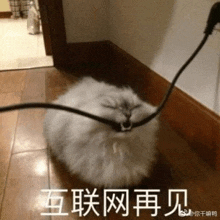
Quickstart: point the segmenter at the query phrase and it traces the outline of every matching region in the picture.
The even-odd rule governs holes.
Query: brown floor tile
[[[188,203],[189,208],[193,211],[218,211],[218,216],[220,212],[220,206],[218,201],[220,201],[220,193],[218,185],[220,178],[219,171],[214,170],[200,158],[198,156],[188,145],[188,144],[166,125],[163,125],[160,132],[159,149],[169,163],[172,170],[171,182],[171,186],[175,189],[186,189],[188,192]],[[165,211],[168,211],[167,207],[168,199],[164,204],[166,208]],[[206,219],[204,216],[202,219]]]
[[[129,201],[129,212],[128,216],[124,216],[123,218],[122,214],[126,212],[119,211],[119,213],[116,213],[114,209],[108,213],[107,217],[105,218],[108,220],[121,220],[125,219],[134,220],[138,219],[143,220],[151,220],[155,218],[151,217],[151,210],[147,209],[146,210],[142,210],[140,211],[140,215],[138,218],[137,215],[136,210],[134,208],[136,205],[136,199],[135,197],[131,197]]]
[[[68,213],[68,216],[62,217],[63,216],[58,217],[58,216],[51,219],[58,220],[67,219],[65,220],[74,219],[84,219],[88,220],[99,219],[104,219],[104,217],[100,214],[101,212],[101,207],[97,205],[96,209],[100,216],[95,215],[92,210],[84,217],[79,217],[79,213],[73,213],[71,212],[73,208],[73,194],[71,190],[79,189],[83,189],[84,191],[87,187],[92,193],[94,189],[94,187],[83,181],[82,181],[76,176],[75,175],[71,176],[64,165],[62,164],[53,157],[51,157],[50,162],[50,181],[51,189],[66,189],[67,191],[68,192],[55,193],[55,195],[59,195],[63,197],[64,199],[63,211],[64,213]],[[97,194],[100,195],[100,189],[98,189]],[[55,208],[52,212],[56,212]],[[85,209],[86,211],[86,206]]]
[[[0,114],[0,204],[1,206],[4,191],[7,174],[12,148],[14,140],[15,129],[16,127],[18,113],[19,112],[16,111],[12,112],[4,113]],[[21,98],[21,93],[17,92],[15,93],[6,93],[0,94],[0,106],[8,105],[16,103],[19,103]]]
[[[72,84],[77,81],[77,77],[74,76],[63,71],[59,71],[55,69],[48,69],[48,70],[46,74],[46,87],[51,88],[61,87],[64,88]]]
[[[1,81],[0,93],[1,93],[19,92],[23,90],[25,82],[26,72],[25,70],[20,70],[22,71],[14,71],[0,72],[0,83]]]
[[[205,177],[200,180],[192,180],[184,181],[178,186],[180,187],[189,189],[188,190],[188,194],[189,200],[188,198],[189,207],[194,211],[217,211],[219,217],[220,209],[220,204],[219,206],[220,197],[220,190],[219,186],[220,178],[220,173],[218,172],[219,173],[215,173],[209,174],[209,178]],[[213,217],[213,218],[209,217],[205,218],[203,215],[202,219],[218,219]]]
[[[58,96],[62,95],[72,84],[76,83],[77,79],[77,77],[74,77],[74,76],[64,72],[58,72],[60,71],[50,69],[50,70],[47,71],[46,76],[46,100],[47,102],[51,102],[58,98]]]
[[[45,71],[40,70],[38,69],[34,69],[36,70],[28,71],[27,73],[25,81],[25,84],[22,95],[22,102],[45,102]]]
[[[158,146],[160,152],[165,156],[167,161],[171,164],[173,171],[176,171],[176,175],[180,178],[198,179],[205,176],[210,172],[212,171],[212,170],[209,165],[199,158],[197,154],[192,150],[184,139],[183,139],[167,125],[164,123],[162,123],[160,128]]]
[[[57,87],[53,88],[47,88],[46,91],[46,102],[51,102],[57,99],[60,95],[64,94],[67,90],[67,87],[64,88],[60,87]]]
[[[43,122],[45,113],[45,109],[27,109],[19,112],[18,119],[16,134],[15,142],[13,150],[13,153],[21,152],[39,149],[46,149],[45,141],[43,135]],[[45,102],[45,73],[37,69],[27,73],[26,81],[25,82],[25,86],[22,95],[21,102],[25,103],[26,102]]]
[[[34,109],[30,109],[28,110],[23,110],[19,112],[18,119],[17,128],[15,136],[14,146],[13,149],[13,153],[23,152],[33,150],[46,149],[46,145],[45,140],[43,134],[43,123],[45,112],[45,110]]]
[[[37,152],[22,153],[13,155],[11,160],[10,169],[8,176],[6,189],[3,203],[1,217],[2,220],[16,220],[21,219],[28,220],[51,219],[45,216],[41,216],[40,214],[48,211],[43,205],[46,200],[47,196],[41,192],[41,188],[42,189],[48,188],[48,167],[47,156],[46,151],[35,151]]]
[[[88,220],[101,219],[112,220],[127,219],[131,220],[138,219],[149,220],[153,219],[160,220],[164,219],[175,220],[180,218],[176,213],[166,218],[164,214],[170,211],[171,207],[168,207],[168,189],[188,189],[188,207],[195,211],[218,211],[218,217],[220,214],[220,208],[219,204],[220,198],[219,184],[220,180],[220,173],[213,170],[202,160],[198,156],[180,136],[163,122],[159,133],[158,146],[160,156],[157,165],[153,171],[151,179],[143,181],[142,185],[136,186],[130,190],[130,209],[128,217],[122,217],[121,212],[115,215],[114,211],[103,217],[103,189],[98,189],[99,200],[100,204],[97,209],[101,216],[97,217],[91,210],[88,216],[83,217],[79,217],[77,213],[71,213],[73,206],[73,195],[70,189],[89,189],[91,193],[96,187],[82,181],[76,176],[71,176],[63,165],[54,158],[52,156],[49,161],[49,171],[47,158],[46,145],[42,132],[44,116],[45,110],[35,109],[18,111],[0,115],[0,193],[0,202],[3,197],[3,202],[1,220],[25,219],[51,219],[55,220],[70,219],[84,219]],[[3,86],[1,91],[5,94],[0,94],[0,105],[5,105],[20,102],[45,102],[45,99],[49,102],[55,99],[66,90],[66,88],[77,81],[77,78],[61,72],[53,68],[43,68],[34,70],[18,71],[18,76],[13,72],[6,76],[8,72],[4,73],[0,73],[0,78],[1,82],[6,81],[9,86]],[[157,217],[151,217],[151,210],[141,210],[141,216],[136,218],[136,213],[133,208],[136,204],[136,198],[134,193],[131,192],[135,189],[160,189],[161,191],[158,195],[159,199],[159,203],[162,208]],[[45,212],[50,212],[55,213],[55,209],[50,210],[44,207],[48,194],[41,192],[41,189],[49,189],[65,189],[69,192],[60,192],[52,195],[58,195],[63,197],[64,201],[62,212],[70,214],[67,216],[41,216],[40,213]],[[7,174],[13,142],[14,148],[8,173]],[[198,219],[218,219],[213,217],[191,217]],[[22,92],[22,98],[20,93],[6,93],[8,91],[18,91]],[[14,141],[16,123],[17,121],[16,137]],[[53,204],[58,204],[59,201],[53,201]],[[2,196],[6,185],[4,197]],[[7,184],[5,185],[7,175]],[[48,183],[48,174],[50,183]]]

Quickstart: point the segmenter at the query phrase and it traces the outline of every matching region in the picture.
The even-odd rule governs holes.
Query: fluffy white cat
[[[48,110],[45,118],[44,129],[45,136],[50,148],[55,156],[66,165],[72,174],[78,174],[82,179],[95,185],[109,188],[116,187],[124,187],[138,184],[144,177],[149,177],[152,166],[155,161],[157,152],[156,145],[158,126],[158,120],[154,119],[142,126],[135,128],[127,132],[118,132],[112,129],[111,126],[104,124],[89,118],[59,110]],[[73,107],[104,118],[110,119],[116,122],[138,122],[156,110],[155,108],[143,101],[129,88],[119,88],[104,82],[99,82],[89,77],[87,77],[71,88],[63,95],[58,98],[55,103]]]

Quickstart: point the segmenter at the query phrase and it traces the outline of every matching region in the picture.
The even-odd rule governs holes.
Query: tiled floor
[[[27,19],[0,19],[0,49],[1,47],[0,54],[0,70],[19,69],[23,69],[27,68],[38,67],[53,66],[53,61],[51,56],[46,56],[45,51],[43,36],[42,31],[40,34],[32,35],[28,34],[27,27]]]
[[[151,217],[151,211],[154,212],[152,203],[148,205],[153,209],[144,209],[140,211],[140,217],[136,218],[136,211],[133,207],[136,205],[137,199],[133,189],[130,189],[129,209],[129,216],[122,218],[123,210],[116,214],[114,209],[105,217],[103,217],[103,190],[99,188],[97,192],[99,196],[98,201],[101,203],[95,209],[101,214],[98,218],[92,210],[84,217],[79,217],[78,213],[71,213],[73,206],[73,195],[70,189],[84,189],[88,188],[91,192],[94,188],[86,183],[81,181],[75,176],[71,177],[62,165],[53,158],[50,157],[42,132],[42,126],[45,110],[40,109],[32,110],[34,109],[4,113],[0,115],[0,214],[0,220],[28,220],[51,219],[55,220],[66,219],[107,219],[111,220],[128,219],[142,219],[146,220],[151,219],[169,219],[174,220],[183,218],[178,216],[176,212],[168,217],[163,216],[175,207],[175,197],[171,207],[168,207],[168,189],[188,189],[188,204],[187,209],[192,209],[194,211],[199,211],[200,217],[190,217],[197,219],[217,219],[220,217],[215,217],[216,211],[218,216],[220,216],[220,175],[219,171],[214,171],[193,152],[184,139],[182,139],[164,123],[162,123],[159,135],[158,148],[160,152],[161,158],[155,170],[151,180],[146,181],[145,185],[136,186],[135,189],[159,189],[162,191],[158,193],[158,202],[161,207],[156,217]],[[53,100],[60,94],[64,92],[67,86],[75,82],[78,78],[71,75],[66,74],[53,68],[42,68],[29,70],[5,72],[0,72],[0,105],[7,105],[15,103],[36,101],[43,102]],[[49,209],[44,207],[49,193],[40,191],[43,189],[67,189],[69,192],[60,192],[52,194],[64,197],[64,201],[62,213],[68,213],[68,216],[42,216],[41,213],[53,213],[57,212],[57,208]],[[53,199],[54,204],[59,204],[60,200]],[[211,217],[205,216],[210,214],[211,210]]]

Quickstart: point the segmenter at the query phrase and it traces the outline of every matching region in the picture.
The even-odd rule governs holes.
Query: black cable
[[[12,105],[0,108],[0,113],[3,112],[16,110],[32,108],[44,108],[62,110],[73,113],[78,114],[109,125],[115,130],[118,131],[126,131],[131,129],[137,127],[141,126],[147,123],[158,115],[164,107],[168,100],[172,92],[176,82],[180,76],[181,74],[185,69],[192,61],[198,53],[202,48],[206,41],[207,41],[209,34],[206,34],[201,42],[195,51],[191,56],[180,69],[175,76],[170,86],[165,95],[163,100],[155,112],[146,118],[139,122],[137,122],[132,125],[128,125],[129,129],[126,129],[126,128],[123,123],[121,124],[118,123],[111,120],[100,117],[71,107],[56,104],[44,103],[27,103],[15,105]]]
[[[44,103],[29,103],[14,105],[3,107],[0,108],[0,113],[2,112],[31,108],[45,108],[63,110],[69,112],[78,114],[109,125],[114,129],[117,131],[128,131],[132,129],[133,128],[143,125],[151,120],[157,116],[161,111],[164,107],[168,100],[173,90],[177,80],[185,69],[192,61],[202,48],[206,42],[210,34],[212,34],[215,25],[219,22],[220,22],[220,2],[216,2],[212,7],[207,21],[207,25],[205,31],[204,30],[205,35],[201,42],[197,48],[187,61],[184,64],[177,73],[174,78],[161,103],[155,112],[146,118],[139,122],[133,123],[135,124],[118,123],[111,120],[106,119],[80,110],[69,107],[56,104]]]
[[[171,94],[178,79],[187,66],[189,65],[199,52],[202,48],[206,42],[209,36],[209,34],[205,34],[205,35],[201,42],[197,48],[187,61],[184,64],[177,73],[174,78],[164,97],[164,98],[160,104],[155,112],[143,120],[139,122],[133,124],[133,128],[136,127],[140,126],[148,122],[158,115],[164,107],[168,100]]]
[[[118,131],[128,131],[132,129],[133,128],[141,126],[147,123],[157,116],[161,111],[164,107],[168,100],[174,88],[175,84],[182,73],[185,69],[192,61],[205,44],[209,36],[209,34],[205,34],[205,35],[201,42],[197,48],[191,56],[184,64],[177,73],[174,78],[170,86],[165,95],[163,100],[155,112],[146,118],[139,122],[137,122],[131,125],[130,124],[128,125],[129,129],[126,129],[126,128],[123,123],[121,124],[108,119],[103,118],[71,107],[56,104],[46,103],[27,103],[15,105],[12,105],[0,108],[0,113],[3,112],[16,110],[34,108],[44,108],[62,110],[73,113],[78,114],[109,125],[115,130]]]
[[[34,103],[29,103],[10,105],[11,106],[1,107],[0,109],[0,113],[3,112],[18,110],[34,108],[43,108],[61,110],[66,111],[72,113],[78,114],[92,119],[95,120],[99,121],[99,122],[107,124],[113,127],[113,129],[118,130],[116,131],[121,130],[121,125],[111,120],[100,117],[81,110],[70,107],[57,104],[47,103],[36,103],[32,102]]]

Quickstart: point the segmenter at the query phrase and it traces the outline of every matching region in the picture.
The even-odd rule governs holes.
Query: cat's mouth
[[[119,125],[121,125],[121,130],[122,132],[126,132],[131,131],[132,127],[132,122],[130,120],[126,120],[128,121],[123,122]]]

